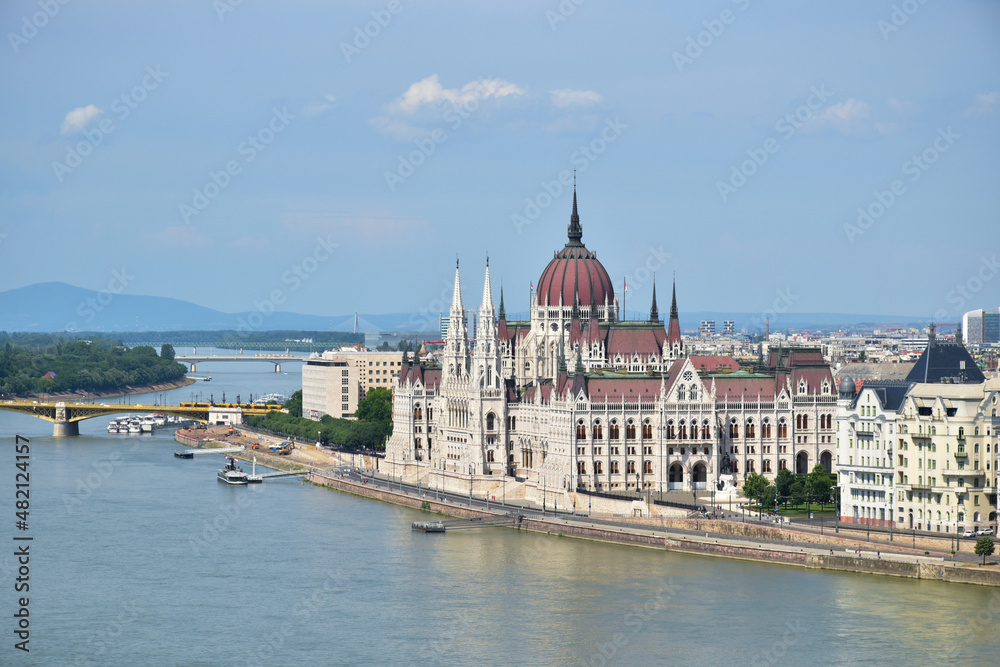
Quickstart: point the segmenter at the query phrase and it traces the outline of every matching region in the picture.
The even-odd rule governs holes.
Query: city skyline
[[[998,137],[1000,8],[980,3],[853,3],[821,6],[761,5],[742,0],[695,6],[506,3],[500,7],[364,2],[325,7],[297,1],[275,9],[240,3],[60,6],[46,14],[37,2],[8,3],[0,12],[7,43],[0,61],[11,88],[35,92],[1,101],[7,122],[0,131],[0,257],[8,267],[0,291],[51,280],[118,294],[169,296],[227,312],[246,312],[280,292],[280,310],[310,314],[436,311],[456,254],[472,279],[490,257],[496,292],[502,279],[510,311],[527,311],[529,286],[565,239],[575,169],[584,242],[601,258],[619,292],[628,278],[628,310],[649,306],[653,273],[665,290],[676,272],[681,311],[765,312],[780,296],[788,312],[885,313],[956,322],[964,312],[1000,303],[997,260],[986,238],[998,199],[991,148]]]

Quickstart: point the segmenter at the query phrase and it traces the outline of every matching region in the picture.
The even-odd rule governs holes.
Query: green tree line
[[[29,334],[24,338],[25,346],[14,341],[11,334],[3,334],[0,356],[0,396],[22,396],[41,393],[122,391],[129,387],[136,387],[177,381],[185,375],[186,366],[173,360],[173,349],[168,345],[164,345],[159,356],[153,347],[145,346],[125,348],[120,341],[102,339],[69,341],[57,336],[46,344],[42,334]],[[50,373],[55,377],[44,377]]]
[[[302,392],[297,390],[283,406],[288,412],[271,411],[265,416],[246,416],[247,425],[307,441],[318,441],[325,445],[332,445],[344,450],[382,450],[386,439],[392,433],[392,397],[389,388],[371,388],[360,402],[355,414],[356,420],[342,419],[326,415],[319,421],[302,417]]]

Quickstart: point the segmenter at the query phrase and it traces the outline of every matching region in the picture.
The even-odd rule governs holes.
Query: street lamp
[[[542,497],[543,503],[542,512],[544,516],[546,509],[546,505],[545,482],[545,477],[540,475],[540,479],[542,488]]]

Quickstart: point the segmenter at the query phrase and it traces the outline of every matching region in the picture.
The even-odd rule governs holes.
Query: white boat
[[[225,467],[219,471],[217,476],[218,480],[231,485],[248,485],[248,476],[240,467],[236,466],[236,461],[235,457],[227,457],[227,463]]]
[[[128,428],[128,433],[133,434],[141,433],[141,428],[139,423],[134,422],[130,422]]]
[[[107,432],[110,434],[118,434],[118,426],[116,421],[113,421],[107,425]]]

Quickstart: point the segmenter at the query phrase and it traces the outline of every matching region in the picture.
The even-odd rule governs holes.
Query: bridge
[[[280,410],[282,406],[273,404],[185,403],[176,406],[166,405],[83,403],[76,403],[17,400],[0,401],[0,409],[25,414],[55,423],[53,436],[70,436],[79,435],[79,422],[86,419],[121,413],[146,413],[172,415],[196,421],[207,422],[213,412],[218,413],[225,411],[231,414],[239,413],[240,417],[247,415],[264,415],[271,410]]]
[[[178,355],[174,357],[176,361],[189,364],[191,372],[197,372],[197,363],[214,362],[259,361],[274,363],[276,373],[281,372],[281,363],[290,362],[305,362],[308,358],[287,354],[224,355],[193,355]]]

